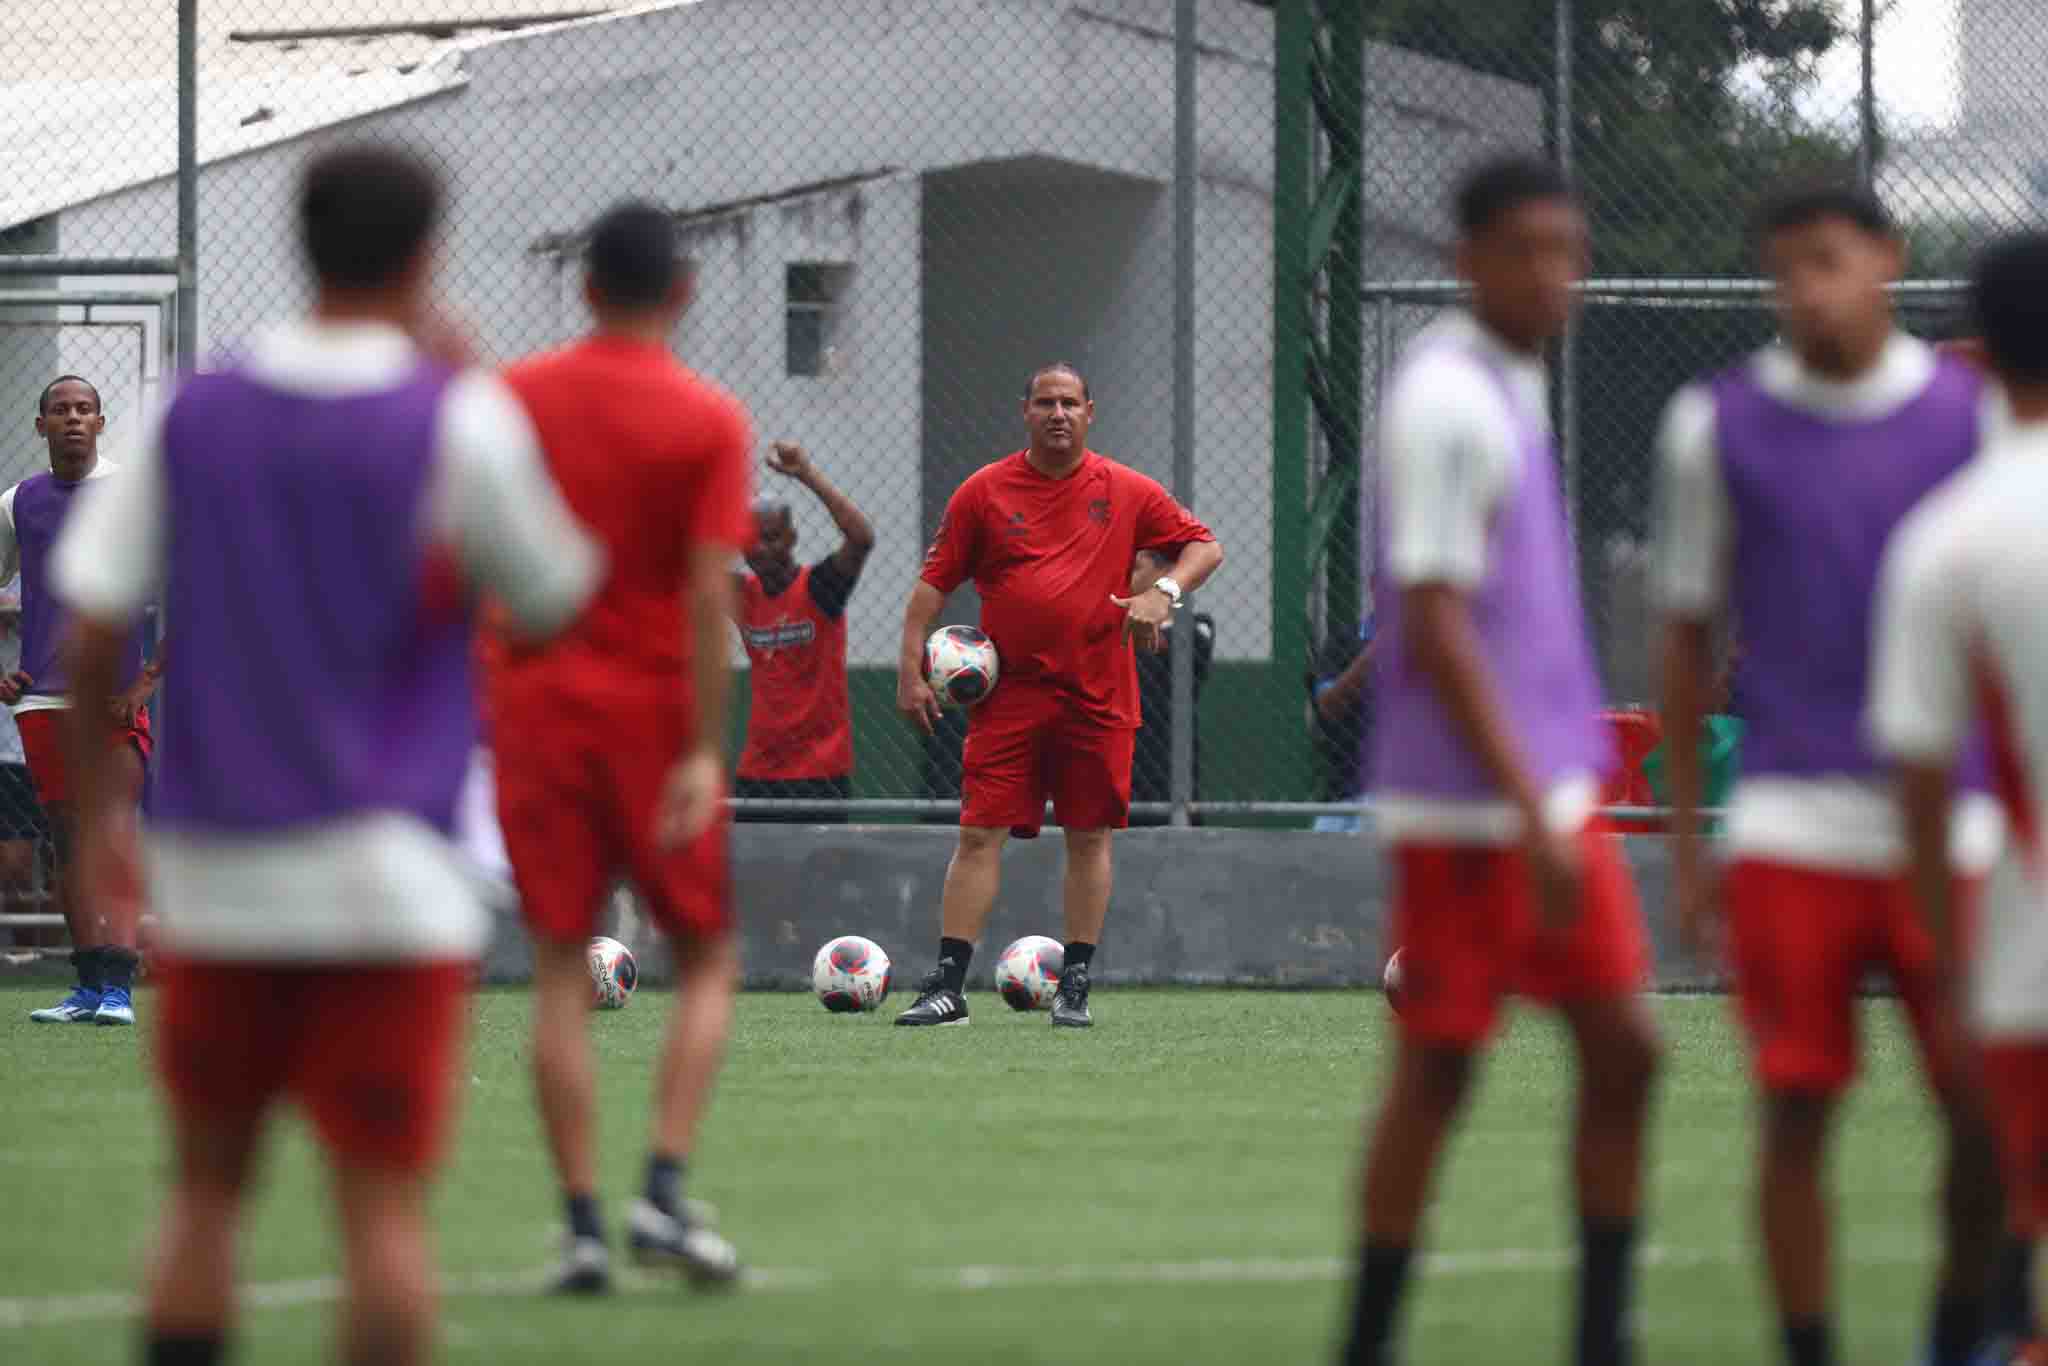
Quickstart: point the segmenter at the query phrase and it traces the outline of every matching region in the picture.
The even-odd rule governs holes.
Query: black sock
[[[2033,1297],[2034,1241],[2008,1233],[2000,1250],[1991,1299],[1988,1305],[1986,1326],[1990,1333],[2018,1341],[2026,1341],[2036,1336],[2035,1323],[2036,1314]]]
[[[98,948],[74,950],[70,957],[80,986],[96,993],[103,990],[105,983],[102,951]]]
[[[1360,1258],[1350,1337],[1341,1366],[1384,1366],[1391,1361],[1390,1349],[1395,1318],[1400,1302],[1411,1257],[1409,1246],[1368,1242]]]
[[[1582,1256],[1579,1291],[1578,1366],[1625,1366],[1631,1355],[1628,1349],[1627,1319],[1632,1281],[1632,1255],[1636,1232],[1636,1220],[1588,1217],[1581,1219]]]
[[[135,972],[140,960],[139,956],[134,950],[104,945],[99,951],[103,989],[131,990]]]
[[[224,1340],[217,1336],[204,1336],[152,1334],[146,1341],[144,1366],[213,1366],[224,1358]]]
[[[575,1237],[602,1240],[603,1236],[597,1201],[595,1196],[570,1194],[565,1197],[565,1206],[570,1230]]]
[[[1960,1299],[1944,1294],[1937,1299],[1930,1332],[1933,1366],[1969,1366],[1983,1335],[1984,1303],[1978,1298]]]
[[[1082,941],[1073,941],[1064,945],[1064,968],[1080,967],[1086,969],[1091,962],[1096,947],[1094,943]]]
[[[946,988],[955,992],[963,992],[967,974],[973,956],[974,946],[970,941],[946,937],[941,938],[938,965]]]
[[[1834,1358],[1829,1320],[1824,1314],[1801,1318],[1786,1318],[1783,1322],[1783,1339],[1788,1366],[1833,1366]]]
[[[674,1216],[680,1208],[680,1192],[685,1163],[685,1159],[653,1152],[648,1159],[646,1175],[645,1198],[662,1212]]]

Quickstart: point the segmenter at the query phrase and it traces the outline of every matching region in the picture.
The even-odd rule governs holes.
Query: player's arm
[[[14,519],[14,502],[18,488],[17,484],[0,495],[0,583],[12,581],[19,572],[19,549]],[[18,669],[0,678],[0,705],[12,706],[33,687],[33,679],[24,671]]]
[[[1136,536],[1139,545],[1155,552],[1168,547],[1175,551],[1163,577],[1172,579],[1184,596],[1198,589],[1223,564],[1223,549],[1209,529],[1189,513],[1159,485],[1147,479],[1144,496],[1139,506]],[[1155,586],[1161,576],[1156,577],[1129,596],[1111,599],[1126,611],[1125,639],[1165,626],[1176,604],[1171,596]]]
[[[777,441],[769,461],[770,469],[800,483],[824,506],[841,535],[841,543],[831,557],[833,566],[848,584],[857,579],[876,542],[875,532],[869,520],[853,500],[828,479],[799,444]]]
[[[1966,564],[1949,547],[1959,546],[1935,515],[1944,504],[1939,495],[1910,516],[1888,548],[1881,571],[1876,605],[1868,728],[1876,748],[1898,766],[1898,791],[1916,901],[1934,939],[1944,975],[1952,982],[1961,965],[1953,897],[1950,834],[1953,765],[1974,713],[1971,652],[1973,635],[1966,608],[1972,589]]]
[[[1660,643],[1660,703],[1669,777],[1674,865],[1679,894],[1681,930],[1697,949],[1707,949],[1717,904],[1711,894],[1702,819],[1704,784],[1701,757],[1703,729],[1717,681],[1712,638],[1724,595],[1731,518],[1721,473],[1711,396],[1701,387],[1687,387],[1668,405],[1657,441],[1658,470],[1651,589],[1663,619]]]
[[[1317,710],[1327,719],[1342,715],[1356,705],[1365,690],[1377,657],[1379,641],[1377,636],[1369,640],[1341,673],[1316,695]]]
[[[942,710],[923,673],[924,644],[949,594],[973,574],[979,541],[979,487],[971,481],[955,491],[943,515],[918,580],[914,584],[906,604],[900,641],[897,710],[926,736],[933,733]]]
[[[116,695],[113,710],[115,722],[122,727],[132,727],[142,709],[147,706],[159,686],[167,660],[168,637],[159,639],[154,651],[130,686]]]

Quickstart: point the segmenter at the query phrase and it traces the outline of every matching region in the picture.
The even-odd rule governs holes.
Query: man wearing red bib
[[[852,731],[848,689],[846,607],[876,536],[859,508],[823,475],[800,446],[778,441],[767,463],[770,471],[801,484],[820,500],[843,536],[832,555],[803,567],[793,555],[798,539],[791,505],[785,500],[764,497],[754,502],[755,538],[746,556],[749,572],[738,577],[737,625],[751,665],[751,697],[746,744],[736,771],[736,798],[844,801],[851,797]],[[834,810],[772,809],[740,812],[739,819],[788,823],[845,822],[842,806]]]

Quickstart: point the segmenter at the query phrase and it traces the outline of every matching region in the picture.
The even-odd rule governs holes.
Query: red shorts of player
[[[1939,1089],[1951,1070],[1963,1041],[1938,1037],[1933,940],[1917,912],[1912,891],[1905,877],[1850,873],[1756,860],[1740,860],[1730,868],[1724,890],[1737,1001],[1751,1043],[1756,1071],[1765,1089],[1834,1092],[1846,1085],[1857,1069],[1857,997],[1868,973],[1882,968],[1898,992],[1931,1079]],[[1958,911],[1970,925],[1978,883],[1960,882],[1957,891]]]
[[[1033,838],[1040,832],[1048,798],[1061,827],[1083,830],[1122,829],[1128,824],[1136,730],[1107,726],[1078,712],[1069,699],[1055,690],[1004,683],[971,715],[963,755],[961,825],[982,828],[1007,827],[1016,838]]]
[[[68,750],[68,709],[44,709],[17,714],[16,721],[22,740],[25,759],[40,799],[44,804],[69,802],[74,797]],[[109,726],[111,743],[131,745],[146,767],[153,751],[153,736],[147,707],[139,710],[133,727]]]
[[[447,1129],[474,965],[467,961],[318,965],[201,961],[167,957],[160,964],[161,981],[155,1025],[158,1063],[174,1108],[197,1125],[254,1127],[273,1103],[287,1097],[298,1100],[324,1144],[343,1161],[407,1172],[423,1171],[435,1161]]]
[[[620,707],[583,719],[564,711],[544,725],[515,729],[499,721],[499,742],[494,754],[500,823],[527,925],[538,938],[578,943],[596,932],[612,886],[623,877],[633,883],[656,923],[671,936],[714,938],[729,929],[729,823],[723,816],[691,846],[665,849],[655,835],[662,793],[675,759],[686,750],[688,719],[676,706],[664,706]]]
[[[2004,1164],[2009,1225],[2015,1233],[2036,1238],[2048,1233],[2048,1041],[2024,1040],[1986,1043],[1982,1049],[1983,1069]]]
[[[1560,930],[1543,923],[1525,854],[1516,848],[1402,842],[1394,847],[1394,947],[1403,953],[1405,999],[1400,1018],[1405,1034],[1428,1043],[1474,1048],[1493,1032],[1503,998],[1517,996],[1550,1006],[1631,995],[1646,985],[1649,957],[1633,881],[1620,852],[1619,838],[1590,832],[1580,835],[1584,890],[1579,915]]]

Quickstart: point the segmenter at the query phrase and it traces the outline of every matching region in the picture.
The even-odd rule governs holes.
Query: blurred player
[[[1054,363],[1028,378],[1022,410],[1031,445],[970,475],[951,499],[905,612],[898,677],[898,709],[928,736],[941,710],[921,668],[924,645],[949,593],[971,578],[981,596],[982,626],[999,651],[1000,682],[970,715],[964,753],[959,840],[942,891],[940,956],[898,1026],[948,1026],[969,1021],[964,987],[973,945],[999,893],[1002,849],[1008,837],[1036,838],[1049,797],[1066,838],[1065,964],[1051,1018],[1056,1027],[1090,1027],[1089,969],[1108,911],[1113,881],[1111,834],[1128,823],[1135,735],[1142,718],[1132,637],[1141,632],[1148,649],[1178,604],[1218,568],[1224,555],[1211,533],[1153,480],[1085,447],[1095,409],[1084,378],[1070,366]],[[1175,552],[1170,571],[1143,592],[1130,593],[1132,566],[1140,548]]]
[[[1627,1312],[1640,1197],[1643,1129],[1659,1046],[1640,996],[1648,959],[1633,887],[1615,842],[1588,831],[1603,773],[1613,764],[1571,556],[1548,413],[1544,348],[1565,329],[1586,255],[1586,222],[1569,182],[1551,165],[1509,158],[1476,168],[1457,192],[1457,271],[1473,288],[1471,310],[1442,318],[1411,346],[1392,389],[1384,425],[1382,667],[1373,770],[1394,873],[1393,946],[1403,952],[1409,986],[1398,1054],[1364,1164],[1362,1255],[1346,1364],[1382,1366],[1395,1360],[1394,1327],[1435,1166],[1504,996],[1515,993],[1556,1008],[1572,1034],[1580,1067],[1574,1169],[1582,1237],[1576,1359],[1583,1366],[1628,1362]]]
[[[93,915],[82,911],[73,875],[73,790],[62,721],[70,703],[62,651],[70,622],[50,580],[50,556],[84,489],[116,474],[116,464],[99,456],[97,443],[107,424],[98,390],[84,378],[68,374],[51,382],[41,394],[35,428],[47,444],[49,468],[0,494],[0,582],[21,574],[22,614],[21,667],[0,680],[0,702],[13,708],[32,780],[50,826],[57,856],[54,894],[72,940],[76,987],[57,1005],[31,1012],[32,1021],[133,1025],[131,989],[136,966],[139,902],[108,903]],[[147,628],[139,626],[129,639],[120,670],[120,687],[105,724],[129,807],[140,798],[153,741],[147,704],[162,671],[162,655],[146,664]]]
[[[1976,465],[1931,496],[1902,524],[1885,557],[1879,591],[1870,706],[1871,730],[1879,747],[1902,766],[1901,796],[1915,892],[1933,944],[1936,1008],[1949,1031],[1972,1034],[1983,1046],[1982,1067],[2004,1156],[2008,1225],[2019,1245],[2009,1291],[2018,1308],[1994,1327],[2013,1338],[1980,1356],[1982,1366],[2048,1366],[2048,1341],[2040,1340],[2029,1306],[2033,1245],[2048,1227],[2048,913],[2040,792],[2048,767],[2048,582],[2048,236],[2036,234],[1995,245],[1980,260],[1972,290],[1984,337],[1973,353],[2003,386],[2012,423]],[[1948,860],[1954,778],[1965,737],[1980,723],[1989,722],[1995,784],[2019,846],[1990,884],[1973,953],[1970,918],[1954,893]]]
[[[1681,924],[1696,947],[1716,939],[1721,895],[1700,835],[1698,740],[1716,619],[1731,612],[1743,636],[1744,767],[1728,819],[1727,931],[1736,991],[1763,1094],[1759,1216],[1788,1359],[1799,1366],[1833,1362],[1829,1230],[1822,1176],[1834,1104],[1856,1068],[1855,1000],[1866,971],[1883,967],[1897,986],[1948,1127],[1947,1249],[1929,1336],[1937,1366],[1964,1361],[1978,1339],[1999,1211],[1994,1163],[1979,1109],[1956,1083],[1957,1043],[1938,1028],[1932,942],[1912,912],[1898,816],[1863,730],[1873,587],[1889,535],[1926,492],[1972,459],[1995,401],[1970,367],[1895,329],[1887,286],[1903,269],[1903,246],[1880,205],[1862,189],[1821,185],[1784,191],[1763,206],[1757,230],[1784,340],[1675,396],[1660,434],[1663,489],[1655,587],[1668,623],[1663,676]],[[1955,853],[1959,868],[1981,874],[1998,850],[1998,815],[1982,797],[1960,810]]]
[[[696,1283],[730,1282],[739,1272],[735,1250],[705,1224],[706,1212],[680,1198],[684,1166],[718,1068],[737,986],[737,952],[730,918],[722,752],[730,678],[726,652],[733,587],[731,565],[755,535],[748,497],[749,425],[739,403],[674,360],[667,342],[690,300],[674,222],[664,210],[631,202],[605,212],[588,236],[585,296],[597,324],[585,341],[512,367],[506,378],[536,423],[549,466],[574,512],[611,553],[611,573],[577,628],[543,649],[499,648],[489,690],[501,827],[535,950],[535,1066],[540,1110],[564,1193],[570,1230],[555,1289],[594,1294],[610,1287],[610,1257],[599,1214],[588,1020],[592,990],[585,954],[615,880],[628,878],[671,941],[678,977],[673,1018],[657,1074],[644,1193],[628,1210],[629,1246],[638,1260],[680,1267]]]
[[[346,1288],[340,1360],[406,1366],[429,1356],[434,1295],[426,1187],[451,1106],[468,985],[489,929],[448,838],[475,731],[467,586],[492,592],[525,631],[551,631],[580,609],[601,565],[547,481],[531,426],[498,381],[426,358],[407,334],[423,317],[441,195],[433,175],[407,156],[369,146],[330,150],[307,167],[297,211],[317,288],[312,316],[263,332],[237,368],[188,378],[122,478],[84,505],[57,550],[57,586],[78,619],[72,730],[84,888],[97,905],[135,894],[128,782],[103,733],[135,622],[160,583],[192,666],[169,675],[150,867],[165,964],[156,1047],[167,1088],[175,1165],[145,1306],[148,1363],[184,1366],[220,1361],[233,1311],[236,1229],[269,1108],[287,1095],[301,1103],[333,1166]]]
[[[777,441],[768,468],[810,491],[829,512],[843,539],[831,554],[805,567],[796,563],[797,533],[789,502],[764,496],[754,506],[755,534],[739,586],[738,626],[751,666],[751,694],[746,741],[737,769],[735,795],[744,798],[845,800],[851,797],[852,723],[847,678],[847,605],[876,537],[867,517],[819,469],[800,445]],[[844,809],[834,812],[780,810],[741,818],[782,822],[845,821]]]

